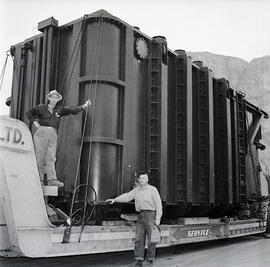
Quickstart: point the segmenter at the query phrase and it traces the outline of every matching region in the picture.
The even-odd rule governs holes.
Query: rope
[[[84,31],[86,23],[86,20],[87,16],[84,16],[84,19],[77,37],[72,53],[62,82],[60,86],[60,90],[59,91],[61,92],[65,81],[69,70],[70,68],[73,57],[76,51],[76,53],[74,61],[70,75],[67,85],[67,89],[62,99],[63,99],[62,104],[60,107],[63,107],[68,93],[70,89],[70,84],[72,75],[75,67],[75,63],[77,59],[79,51],[79,48],[81,44],[82,40],[82,34]],[[60,147],[59,145],[56,154],[58,154]],[[80,40],[79,42],[79,37],[81,37]],[[77,51],[75,50],[77,49]]]
[[[77,59],[81,42],[82,42],[82,34],[84,31],[86,23],[86,20],[87,16],[84,16],[83,22],[81,26],[81,28],[77,36],[73,51],[72,52],[68,65],[66,69],[64,77],[60,86],[59,91],[62,92],[62,89],[66,80],[73,58],[74,55],[76,50],[76,52],[76,53],[73,66],[71,71],[67,85],[67,90],[64,95],[63,97],[62,106],[64,105],[66,98],[67,95],[70,89],[70,84],[72,75],[75,67],[75,63]],[[80,40],[79,42],[79,37],[81,37]],[[76,49],[76,47],[77,48],[77,52]]]
[[[14,62],[14,57],[11,57],[14,65],[15,73],[16,73],[15,77],[18,83],[19,83],[19,78],[18,78],[20,74],[19,73],[18,67],[15,61]]]
[[[1,70],[0,81],[1,79],[0,92],[1,90],[3,81],[5,73],[5,71],[7,63],[8,58],[10,55],[13,62],[13,68],[14,70],[13,77],[15,77],[16,81],[18,84],[19,87],[19,75],[18,67],[15,60],[14,61],[14,56],[12,54],[10,50],[9,49],[6,53],[7,56],[4,65],[2,72]],[[14,112],[14,94],[11,94],[11,112]],[[12,114],[12,116],[15,116],[15,114]]]
[[[15,77],[18,87],[20,86],[20,70],[19,72],[18,67],[13,55],[11,55],[11,58],[13,62],[13,67],[14,65],[13,70],[14,70],[13,73],[13,77]],[[14,92],[12,92],[11,95],[11,106],[10,108],[11,112],[11,116],[14,117],[19,118],[16,116],[17,112],[15,112],[15,102],[16,104]],[[14,87],[14,86],[15,85],[11,86]],[[12,89],[13,91],[13,88]],[[16,107],[17,109],[17,106]]]
[[[81,160],[81,156],[86,127],[86,124],[88,116],[88,112],[87,111],[84,119],[83,126],[82,137],[80,145],[79,156],[78,160],[77,165],[76,175],[74,183],[74,188],[72,200],[69,214],[70,222],[66,229],[66,236],[64,233],[63,242],[68,243],[71,231],[72,223],[73,225],[72,216],[74,215],[73,211],[75,200],[76,193],[79,188],[81,188],[82,184],[77,186],[78,182],[79,172]],[[92,120],[90,136],[92,136],[93,131],[95,108],[96,95],[97,83],[97,78],[99,66],[100,51],[101,33],[103,19],[101,14],[99,21],[99,27],[97,35],[97,44],[95,48],[94,59],[91,77],[95,76],[94,75],[95,68],[97,69],[96,73],[96,77],[95,84],[96,84],[94,92],[94,104]],[[89,182],[89,167],[88,165],[87,176],[86,190],[84,201],[84,207],[83,212],[82,225],[79,238],[79,243],[80,241],[81,235],[84,229],[86,212],[87,201]],[[90,84],[90,88],[88,98],[89,100],[94,80],[91,80]],[[91,160],[91,142],[90,144],[89,157],[88,162],[92,161]],[[96,199],[98,197],[97,196],[96,192],[92,186],[90,186],[93,191],[94,191],[95,195]],[[94,208],[93,210],[90,215],[91,215],[87,221],[89,220],[92,215],[94,211]],[[97,54],[98,56],[98,61],[97,58]],[[97,60],[97,65],[96,63]]]
[[[73,216],[77,215],[81,209],[82,208],[79,208],[74,211],[74,212],[70,214],[69,218],[67,218],[67,226],[65,230],[64,231],[62,243],[69,243],[70,241],[71,229],[74,222]],[[76,193],[81,187],[85,186],[86,188],[90,187],[93,191],[95,196],[93,203],[95,203],[97,199],[97,194],[95,190],[92,186],[85,184],[81,184],[75,188],[74,193],[73,191],[72,203],[74,206],[74,202],[76,194]],[[95,205],[92,209],[92,210],[87,219],[87,223],[89,221],[92,216],[95,212]],[[82,218],[82,219],[75,223],[77,224],[84,221],[85,219],[85,217]],[[87,202],[91,205],[91,201],[88,200],[88,198],[87,197]],[[81,233],[82,233],[81,231],[80,235],[81,237]]]
[[[96,50],[94,64],[93,69],[93,73],[94,75],[94,70],[96,58],[96,54],[97,55],[96,74],[95,79],[93,82],[92,80],[90,88],[91,88],[94,82],[95,80],[94,92],[94,97],[93,95],[94,102],[94,106],[92,115],[91,120],[91,124],[90,137],[93,135],[94,126],[95,112],[95,106],[97,88],[98,84],[97,81],[99,69],[100,57],[100,53],[101,51],[100,46],[102,37],[101,33],[102,29],[102,25],[103,19],[101,14],[99,21],[99,24],[98,37]],[[86,201],[88,193],[88,186],[86,189],[84,203],[84,209],[83,218],[79,239],[79,243],[80,241],[81,235],[84,229],[85,223],[85,218],[87,203]],[[89,178],[91,161],[92,147],[92,143],[90,138],[89,148],[88,159],[87,178],[86,184],[89,184]],[[91,91],[93,90],[89,90],[89,96],[90,98]]]
[[[88,197],[87,200],[86,200],[88,204],[92,205],[92,202],[95,203],[97,199],[97,194],[95,190],[91,185],[85,184],[79,184],[81,185],[77,186],[73,193],[74,193],[72,199],[74,204],[75,202],[75,197],[77,192],[81,187],[85,187],[87,188],[89,187],[94,193],[94,200],[91,202]],[[72,213],[70,217],[68,218],[73,218],[76,213],[77,213],[83,208],[79,208],[77,209],[73,212]],[[86,221],[88,222],[90,219],[92,215],[95,211],[94,207],[91,212]],[[83,221],[83,217],[80,222],[75,223],[77,224]],[[72,219],[72,225],[73,223],[74,219],[73,221]]]
[[[77,164],[76,175],[74,184],[74,188],[76,188],[78,181],[80,165],[81,155],[82,150],[83,146],[83,138],[85,134],[87,118],[88,116],[88,112],[87,112],[84,119],[83,127],[82,138],[80,146],[78,162]],[[95,49],[94,60],[94,62],[92,70],[92,76],[93,76],[95,65],[97,52],[97,48],[99,43],[99,36],[97,39],[97,45]],[[93,81],[91,81],[90,90],[91,93],[91,88]],[[71,206],[70,215],[72,212],[72,210],[73,206]],[[99,35],[99,32],[98,33]]]
[[[8,58],[11,54],[10,55],[10,51],[7,51],[6,54],[6,58],[1,72],[0,77],[0,91],[1,91],[4,78],[6,68],[7,64]]]

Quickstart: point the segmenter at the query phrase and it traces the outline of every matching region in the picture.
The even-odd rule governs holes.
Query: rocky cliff
[[[247,100],[264,110],[270,115],[270,56],[266,56],[254,59],[249,62],[238,58],[227,56],[219,55],[207,52],[187,52],[192,58],[193,62],[197,60],[203,61],[204,65],[212,69],[217,78],[225,78],[230,81],[230,85],[234,90],[245,92]],[[262,124],[263,138],[262,142],[268,147],[265,150],[260,152],[260,155],[263,169],[270,172],[270,119],[266,120],[263,120]]]

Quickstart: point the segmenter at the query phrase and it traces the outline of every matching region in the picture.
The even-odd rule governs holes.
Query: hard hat
[[[62,101],[62,95],[55,90],[50,91],[47,95],[47,99],[48,98],[52,95],[54,94],[57,95],[57,96],[60,102],[61,99]]]

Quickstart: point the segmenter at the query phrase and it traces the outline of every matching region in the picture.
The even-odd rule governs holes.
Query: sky
[[[105,9],[110,13],[133,26],[138,26],[142,32],[150,36],[162,35],[166,37],[169,48],[173,50],[180,49],[195,52],[204,51],[241,58],[247,61],[270,54],[270,0],[165,0],[88,0],[0,0],[0,70],[2,71],[6,56],[6,51],[13,45],[21,42],[28,38],[38,34],[37,26],[39,22],[52,16],[59,21],[60,26],[101,9]],[[0,94],[0,115],[8,115],[8,109],[5,105],[5,99],[11,94],[12,80],[12,60],[9,58]]]

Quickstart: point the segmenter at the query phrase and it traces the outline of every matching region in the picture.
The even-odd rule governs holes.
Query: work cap
[[[48,99],[51,95],[55,94],[56,96],[57,94],[57,96],[60,102],[61,99],[62,101],[62,95],[55,90],[53,90],[49,92],[47,96]]]

